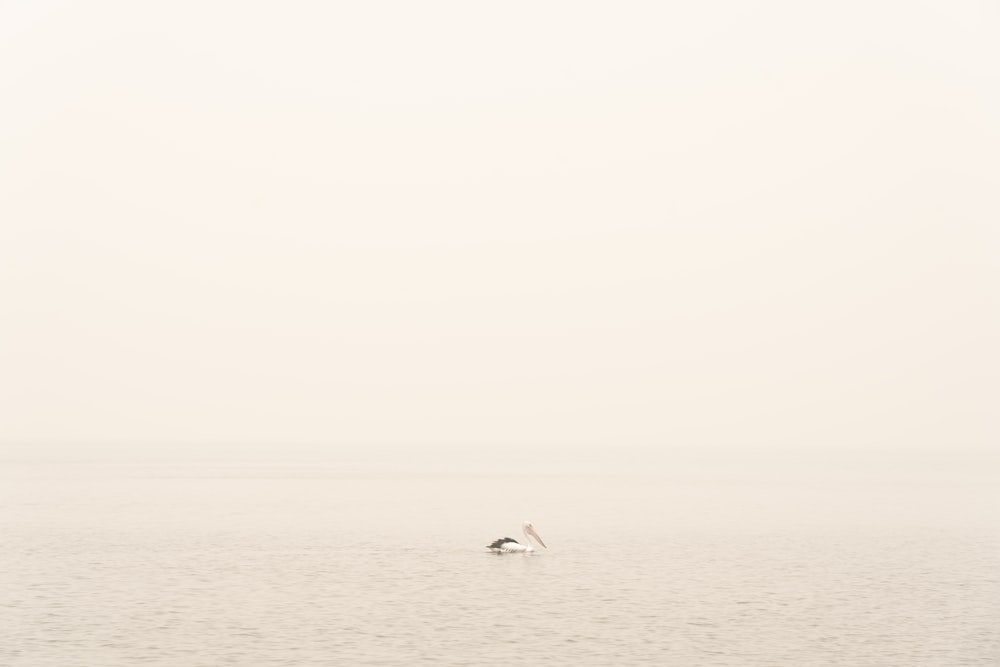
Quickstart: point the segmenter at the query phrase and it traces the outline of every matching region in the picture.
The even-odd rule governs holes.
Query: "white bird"
[[[521,544],[512,538],[508,537],[501,538],[496,540],[486,547],[495,553],[513,553],[532,552],[535,550],[532,542],[532,538],[538,542],[543,548],[547,548],[530,521],[525,521],[521,527],[525,537],[525,544]]]

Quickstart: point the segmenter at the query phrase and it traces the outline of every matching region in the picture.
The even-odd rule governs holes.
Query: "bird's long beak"
[[[530,536],[531,536],[539,542],[543,548],[548,548],[543,541],[537,533],[533,527],[529,527],[527,530]]]

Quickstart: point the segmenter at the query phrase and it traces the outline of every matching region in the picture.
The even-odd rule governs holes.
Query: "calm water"
[[[415,450],[189,452],[150,461],[108,451],[71,461],[10,451],[0,466],[0,665],[39,665],[470,665],[504,660],[554,664],[800,665],[1000,665],[1000,497],[995,454],[839,454],[646,452],[635,450],[534,450],[471,455],[440,448]],[[523,519],[532,519],[550,549],[534,555],[492,555],[482,545],[505,534],[517,537]]]

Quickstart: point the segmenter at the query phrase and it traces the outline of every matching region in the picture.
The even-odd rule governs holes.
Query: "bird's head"
[[[526,535],[537,540],[540,545],[544,548],[548,548],[535,530],[533,524],[529,521],[525,521],[523,524],[523,529]]]

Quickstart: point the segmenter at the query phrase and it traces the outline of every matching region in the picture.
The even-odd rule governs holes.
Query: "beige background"
[[[1000,10],[992,2],[723,3],[24,3],[0,4],[0,447],[113,441],[153,449],[172,443],[588,444],[981,447],[996,444],[1000,378],[997,251],[1000,214]]]

